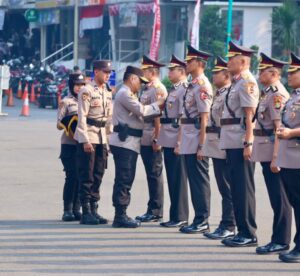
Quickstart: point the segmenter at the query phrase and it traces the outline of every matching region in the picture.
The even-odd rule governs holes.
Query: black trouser
[[[80,209],[79,197],[78,192],[79,185],[78,181],[77,168],[76,149],[76,145],[65,144],[61,144],[61,149],[60,158],[63,165],[64,170],[65,174],[65,182],[63,190],[64,209],[67,210],[72,206],[73,206],[73,210],[77,210]]]
[[[296,234],[294,238],[294,241],[296,245],[297,250],[300,250],[300,169],[288,169],[282,168],[280,174],[282,178],[286,192],[288,198],[290,203],[294,210],[295,221],[296,227]]]
[[[107,166],[107,146],[102,144],[93,144],[94,152],[90,153],[84,152],[83,144],[77,144],[78,171],[79,177],[79,191],[80,199],[81,203],[90,202],[90,201],[95,202],[99,201],[100,197],[99,191],[102,180],[103,175],[105,170]]]
[[[222,218],[220,222],[219,226],[234,232],[235,226],[235,221],[234,212],[230,187],[230,183],[228,167],[227,160],[223,159],[212,158],[215,178],[217,183],[218,189],[221,195],[222,199]]]
[[[149,192],[149,199],[148,204],[147,213],[159,216],[163,216],[163,201],[164,197],[163,182],[163,177],[162,170],[163,172],[162,156],[162,152],[160,151],[157,152],[153,151],[152,146],[141,146],[141,155],[145,169],[147,177],[148,188]]]
[[[204,160],[198,160],[196,154],[185,154],[184,157],[185,164],[190,187],[191,197],[195,213],[195,217],[193,222],[196,223],[208,222],[208,218],[210,214],[210,198],[211,194],[210,187],[210,181],[208,172],[209,168],[208,158],[204,158]]]
[[[256,237],[256,233],[257,226],[255,220],[255,210],[256,206],[255,195],[255,188],[254,179],[255,163],[248,161],[244,160],[243,153],[243,149],[227,149],[226,152],[227,156],[227,160],[229,167],[229,174],[231,191],[234,210],[236,222],[239,234],[247,238],[252,238]]]
[[[116,209],[116,214],[120,209],[121,212],[126,210],[130,202],[131,195],[130,192],[135,176],[136,170],[136,166],[138,154],[137,152],[124,148],[119,147],[110,145],[110,148],[113,155],[115,166],[115,175],[112,200],[113,198],[113,205]]]
[[[272,228],[273,232],[272,236],[271,241],[278,244],[289,244],[291,239],[291,215],[292,217],[291,207],[288,200],[281,177],[279,173],[272,173],[270,166],[271,162],[261,162],[263,170],[263,174],[265,181],[270,201],[273,211],[274,215],[273,220],[273,226]]]
[[[183,157],[182,155],[176,155],[174,152],[174,148],[167,148],[163,148],[164,158],[164,162],[165,166],[169,192],[170,200],[170,212],[169,210],[170,221],[188,221],[189,211],[188,200],[187,181],[187,177]]]

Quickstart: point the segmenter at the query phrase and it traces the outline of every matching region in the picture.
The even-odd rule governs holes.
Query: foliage
[[[272,15],[272,25],[273,47],[273,56],[280,58],[288,56],[291,51],[296,51],[296,48],[300,41],[299,37],[300,33],[299,29],[300,23],[299,17],[300,13],[300,9],[295,1],[291,0],[284,0],[283,5],[274,9]]]

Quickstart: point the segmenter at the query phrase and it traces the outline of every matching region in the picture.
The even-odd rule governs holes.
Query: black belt
[[[240,124],[241,120],[241,118],[227,118],[225,119],[221,119],[220,122],[221,126],[227,125],[231,125]]]
[[[215,133],[219,134],[221,129],[220,127],[210,126],[208,127],[206,127],[206,133]]]
[[[201,123],[201,119],[197,118],[181,118],[180,121],[181,124],[192,124],[199,123],[199,124]]]
[[[98,128],[102,128],[105,127],[106,123],[106,120],[101,120],[101,121],[93,119],[87,118],[86,123],[87,121],[87,124],[98,127]]]
[[[152,118],[145,118],[144,121],[146,123],[153,123],[154,121],[154,119]]]
[[[274,134],[274,129],[254,129],[253,132],[254,136],[270,136]]]
[[[138,137],[142,137],[143,135],[143,130],[139,129],[136,129],[128,127],[127,130],[127,134],[130,136]],[[117,126],[115,126],[113,127],[113,131],[118,133],[120,130],[120,128],[118,124]]]
[[[178,120],[180,119],[176,118],[160,118],[160,123],[163,124],[167,124],[178,123]]]

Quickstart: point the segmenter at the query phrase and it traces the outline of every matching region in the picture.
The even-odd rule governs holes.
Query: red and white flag
[[[84,36],[84,30],[93,29],[97,29],[102,28],[103,24],[103,5],[98,5],[100,6],[91,6],[83,7],[81,10],[80,18],[79,31],[79,36],[82,37]]]
[[[154,13],[154,20],[152,37],[150,49],[150,58],[156,60],[158,59],[159,48],[160,44],[160,35],[161,19],[160,8],[160,4],[159,0],[155,0],[154,3],[153,9]]]
[[[194,11],[194,18],[192,27],[190,41],[191,39],[191,46],[197,49],[199,48],[199,33],[200,19],[199,21],[200,13],[200,9],[201,5],[200,1],[202,0],[195,0],[197,1],[196,4]]]

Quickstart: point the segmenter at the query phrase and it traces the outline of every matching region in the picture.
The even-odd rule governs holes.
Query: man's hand
[[[178,154],[179,156],[179,145],[177,145],[176,147],[175,145],[174,152],[177,156]]]
[[[161,150],[161,146],[160,146],[156,143],[153,142],[152,144],[152,148],[154,152],[159,152]]]
[[[249,146],[244,148],[243,155],[245,160],[249,161],[251,160],[252,150],[252,146]]]
[[[204,158],[203,150],[202,149],[198,149],[197,154],[197,159],[199,160],[203,160]]]
[[[91,143],[84,143],[83,147],[84,145],[84,152],[89,153],[95,152],[94,151],[94,149]]]
[[[278,129],[277,129],[276,133],[279,139],[288,139],[292,138],[291,131],[291,129],[290,128],[286,128],[282,127]]]
[[[276,166],[275,167],[275,163],[276,159],[274,158],[273,158],[270,165],[270,168],[273,173],[279,173],[280,172],[280,168]]]
[[[159,97],[161,98],[158,98],[156,102],[161,110],[165,109],[164,108],[165,103],[165,99],[163,97]]]

